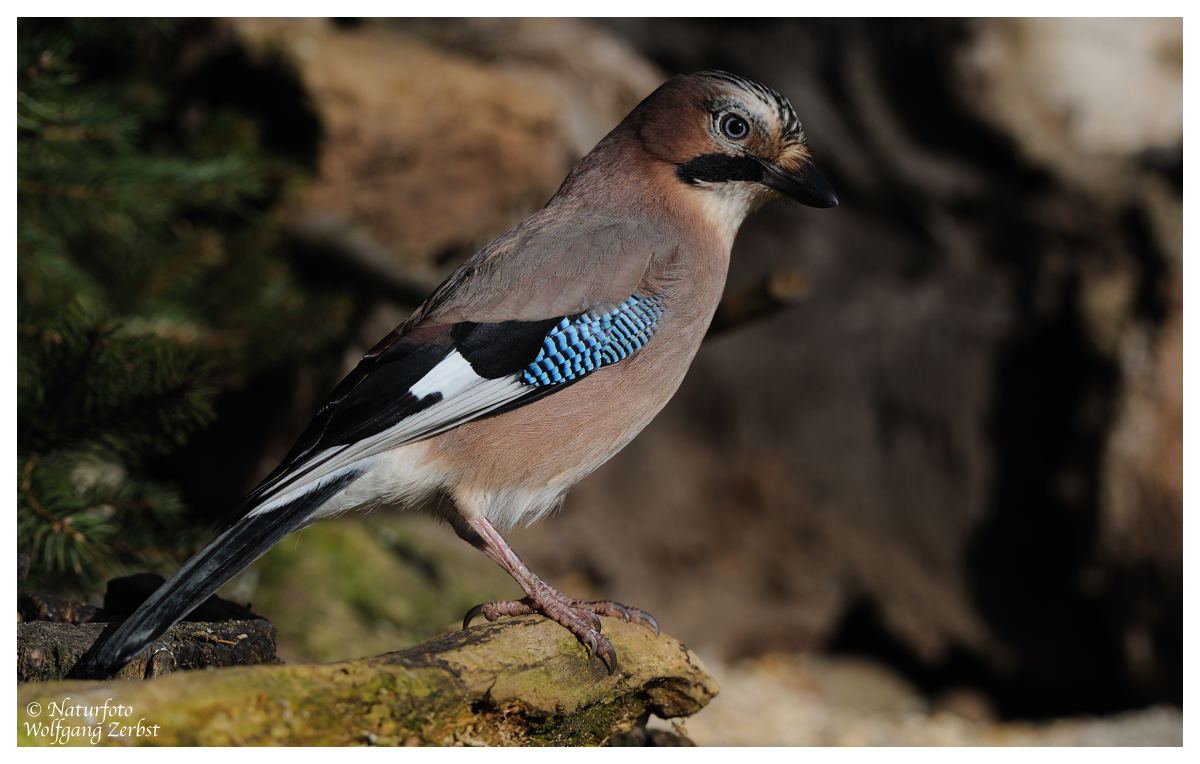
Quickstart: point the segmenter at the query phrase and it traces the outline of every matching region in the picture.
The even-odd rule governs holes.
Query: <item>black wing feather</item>
[[[334,389],[280,465],[248,496],[239,513],[305,474],[292,471],[321,450],[347,445],[384,431],[439,402],[442,396],[433,394],[418,398],[408,391],[453,351],[458,351],[480,377],[495,379],[518,373],[535,358],[548,331],[563,319],[558,317],[535,321],[462,322],[446,327],[422,327],[403,334],[398,329],[376,345]],[[555,387],[530,390],[528,395],[503,406],[505,412],[556,391]]]
[[[469,362],[476,373],[485,378],[494,379],[518,373],[526,367],[537,355],[547,334],[562,318],[558,317],[537,321],[510,321],[490,323],[460,322],[452,327],[451,334],[458,352]]]

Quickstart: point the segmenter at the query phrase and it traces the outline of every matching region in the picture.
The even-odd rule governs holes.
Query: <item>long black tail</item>
[[[148,645],[217,591],[221,586],[268,550],[286,535],[304,525],[321,505],[360,475],[358,471],[349,471],[320,485],[293,501],[260,513],[243,517],[192,558],[171,578],[158,589],[102,643],[85,654],[72,670],[71,676],[81,678],[100,678],[112,675]]]

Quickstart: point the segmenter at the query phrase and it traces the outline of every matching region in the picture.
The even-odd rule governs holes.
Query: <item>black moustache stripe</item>
[[[684,183],[693,184],[701,182],[753,181],[761,181],[763,174],[763,167],[757,160],[750,157],[713,153],[698,156],[686,162],[677,164],[676,174]]]

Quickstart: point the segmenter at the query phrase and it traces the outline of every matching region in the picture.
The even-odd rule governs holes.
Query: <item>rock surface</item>
[[[102,739],[103,744],[214,745],[543,745],[598,744],[642,726],[651,714],[664,718],[688,716],[708,704],[718,688],[696,656],[676,640],[633,624],[604,619],[604,628],[620,655],[621,669],[610,677],[598,661],[589,659],[569,632],[542,618],[528,616],[457,631],[403,651],[368,659],[321,665],[256,666],[184,673],[145,682],[61,682],[24,685],[19,691],[18,737],[21,744],[47,743],[46,737],[30,733],[26,723],[48,722],[50,703],[69,697],[72,704],[102,705],[105,700],[133,708],[132,714],[159,728],[153,736]],[[31,717],[31,703],[40,713]]]
[[[231,22],[240,35],[254,46],[282,51],[297,67],[323,125],[324,137],[317,178],[300,199],[295,218],[306,229],[354,231],[374,244],[382,254],[419,271],[438,268],[463,257],[546,202],[573,163],[660,81],[656,70],[616,38],[585,22],[566,20],[479,20],[453,24],[409,20],[342,29],[323,19],[244,19]]]
[[[121,679],[146,679],[196,668],[277,663],[275,645],[276,629],[265,619],[204,622],[187,621],[177,624],[155,642],[154,649],[135,658],[116,675]],[[92,623],[77,624],[39,621],[17,624],[17,682],[41,682],[64,678],[79,659],[112,624]]]

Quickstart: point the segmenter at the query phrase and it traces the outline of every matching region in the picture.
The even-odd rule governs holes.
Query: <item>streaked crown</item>
[[[754,97],[766,107],[774,112],[777,118],[781,137],[798,141],[804,141],[804,133],[799,119],[789,100],[777,91],[754,80],[722,70],[707,70],[695,74],[694,76],[720,82],[737,88]]]

